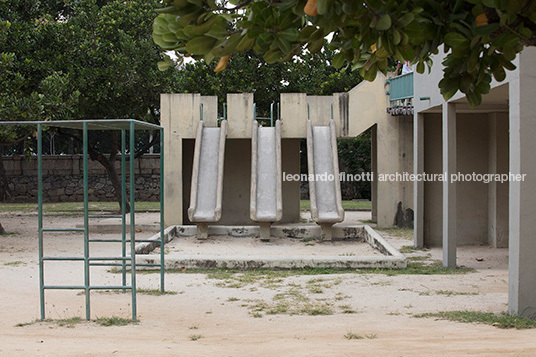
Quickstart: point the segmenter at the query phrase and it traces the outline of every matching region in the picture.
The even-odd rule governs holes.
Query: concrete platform
[[[365,226],[341,227],[336,231],[340,238],[332,242],[321,242],[313,240],[302,241],[286,237],[282,238],[273,238],[272,243],[261,243],[259,239],[246,238],[248,233],[253,236],[258,227],[234,227],[210,226],[209,232],[219,234],[205,241],[199,242],[192,248],[192,244],[186,244],[188,240],[196,242],[195,238],[187,238],[186,233],[195,235],[195,226],[176,226],[167,229],[168,235],[176,234],[169,246],[165,259],[165,269],[212,269],[217,268],[243,270],[256,269],[293,269],[316,268],[346,269],[389,268],[405,268],[407,264],[406,258],[369,226]],[[137,262],[144,263],[159,263],[160,258],[159,254],[137,255]],[[306,226],[299,229],[301,234],[310,236],[313,231],[318,230],[316,234],[320,235],[318,227]],[[218,244],[217,239],[221,237],[219,233],[225,233],[225,238],[234,240],[232,246],[229,241]],[[280,228],[279,233],[284,234],[284,228]],[[228,233],[239,234],[231,237]],[[185,244],[181,247],[181,238]],[[277,233],[277,228],[271,228]]]

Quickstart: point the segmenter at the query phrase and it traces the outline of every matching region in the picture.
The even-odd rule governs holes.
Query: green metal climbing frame
[[[165,287],[164,248],[165,244],[164,229],[164,197],[163,190],[164,186],[163,177],[164,166],[163,147],[163,127],[152,124],[130,119],[104,119],[103,120],[47,121],[1,122],[6,125],[37,125],[38,165],[38,236],[39,270],[40,310],[41,319],[45,319],[45,290],[57,289],[83,290],[85,294],[85,307],[87,320],[91,318],[90,299],[90,290],[131,290],[132,320],[137,320],[136,281],[136,267],[142,266],[160,267],[160,290],[164,293]],[[42,165],[42,136],[43,126],[83,130],[83,186],[84,208],[84,228],[43,228],[43,188]],[[135,134],[135,130],[160,130],[160,264],[136,264],[135,244],[139,242],[155,242],[151,240],[135,240]],[[89,130],[121,130],[121,167],[122,189],[122,208],[121,215],[89,215],[88,177],[88,134]],[[84,236],[84,252],[83,257],[62,257],[44,256],[43,247],[44,233],[51,232],[69,232],[82,232]],[[84,285],[45,285],[45,261],[84,261]],[[121,239],[90,239],[89,230],[91,218],[121,218],[122,224],[122,232]],[[108,266],[121,267],[122,281],[121,286],[96,286],[90,284],[90,270],[91,266]],[[109,257],[99,257],[90,255],[90,243],[121,243],[121,256]],[[130,221],[129,237],[127,241],[126,226],[126,158],[127,154],[126,139],[127,131],[129,135],[129,146],[128,153],[130,157],[129,168],[130,192]],[[130,264],[131,280],[130,285],[127,284],[127,268]],[[127,256],[127,242],[130,242],[130,256]]]

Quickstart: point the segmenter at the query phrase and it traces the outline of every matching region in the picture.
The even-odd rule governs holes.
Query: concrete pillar
[[[534,98],[534,85],[536,78],[536,50],[532,48],[526,48],[519,56],[518,72],[513,75],[509,85],[510,137],[510,173],[515,174],[526,174],[524,181],[511,181],[509,188],[509,294],[508,309],[510,313],[529,317],[536,318],[536,220],[534,216],[536,209],[536,161],[534,157],[536,150],[536,122],[534,118],[536,111],[536,102]]]
[[[321,241],[331,242],[332,240],[332,235],[333,227],[332,229],[333,223],[320,223],[321,231]]]
[[[371,211],[371,219],[373,222],[377,222],[378,216],[378,181],[377,183],[378,175],[378,160],[377,129],[377,125],[372,126],[371,139],[371,169],[373,174],[373,178],[371,184],[371,200],[372,204]]]
[[[442,220],[443,258],[443,266],[452,268],[456,267],[456,240],[457,236],[456,227],[457,222],[456,203],[456,183],[450,183],[451,174],[455,174],[457,170],[456,159],[456,108],[454,103],[444,103],[442,113],[442,158],[443,172],[446,176],[442,184],[443,191],[442,212],[443,222]]]
[[[414,245],[417,249],[423,247],[424,243],[424,181],[420,180],[414,180]],[[414,116],[413,132],[414,142],[413,158],[414,164],[414,174],[417,175],[424,173],[424,114],[416,113]]]
[[[503,248],[508,246],[508,182],[501,183],[492,180],[488,185],[488,244],[493,247],[498,248]],[[489,148],[488,146],[489,157],[488,161],[489,173],[494,174],[508,174],[508,121],[503,116],[499,117],[499,113],[489,113]]]
[[[197,223],[197,238],[200,240],[204,240],[208,239],[208,224],[206,223]]]
[[[267,222],[261,222],[259,228],[259,232],[260,240],[264,242],[268,242],[270,241],[271,233],[270,234],[271,223]]]

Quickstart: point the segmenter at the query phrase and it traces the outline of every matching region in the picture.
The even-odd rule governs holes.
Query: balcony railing
[[[388,79],[386,84],[389,84],[389,89],[388,93],[390,98],[390,106],[386,111],[392,115],[413,115],[413,99],[414,93],[413,76],[413,72],[411,72]]]

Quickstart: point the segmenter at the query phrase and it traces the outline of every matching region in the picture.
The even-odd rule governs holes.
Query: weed
[[[339,309],[341,309],[341,312],[345,314],[352,314],[356,313],[356,309],[355,311],[350,305],[339,305]]]
[[[355,339],[359,340],[364,338],[364,337],[358,334],[354,333],[350,331],[348,331],[344,336],[346,339],[351,340]]]
[[[189,337],[191,341],[196,341],[202,338],[203,336],[199,334],[192,334],[194,335],[190,335]]]
[[[449,296],[468,295],[477,295],[480,293],[474,292],[459,292],[448,290],[438,290],[434,292],[437,295],[445,295],[451,297]]]
[[[153,289],[137,288],[136,291],[139,294],[152,295],[156,296],[167,295],[177,295],[177,292],[173,291],[163,291],[163,292],[159,289]]]
[[[399,252],[405,254],[410,253],[414,253],[420,251],[429,251],[429,248],[416,248],[412,246],[408,245],[404,245],[406,246],[402,246],[399,250]]]
[[[114,316],[110,317],[100,317],[95,320],[96,323],[102,326],[107,326],[105,327],[114,326],[124,326],[130,324],[136,323],[138,322],[132,320],[132,319]]]
[[[367,334],[366,333],[365,338],[370,339],[375,339],[377,338],[377,334],[373,333],[375,334]]]
[[[531,329],[536,328],[536,320],[525,317],[510,315],[506,312],[499,314],[489,312],[467,311],[443,311],[445,312],[427,313],[412,315],[416,318],[434,318],[467,323],[477,323],[491,325],[503,329],[515,328],[516,329]]]
[[[252,312],[252,317],[257,318],[262,318],[263,316],[263,314],[259,312],[254,312],[253,314]]]
[[[193,325],[189,327],[189,329],[194,330],[198,329],[199,327],[197,325]]]
[[[3,264],[6,266],[15,266],[22,265],[22,264],[26,265],[26,263],[22,261],[14,261],[10,262],[7,262]]]
[[[227,301],[232,302],[238,301],[241,299],[234,297],[229,297],[227,300]]]

